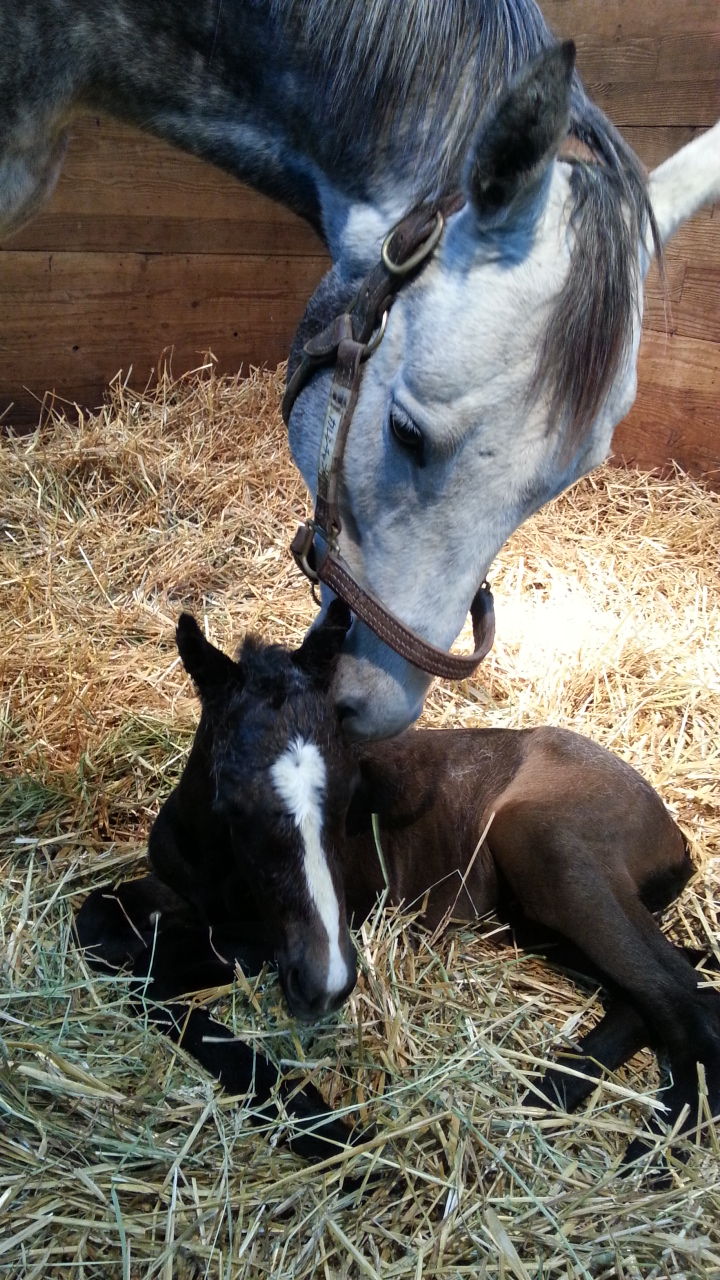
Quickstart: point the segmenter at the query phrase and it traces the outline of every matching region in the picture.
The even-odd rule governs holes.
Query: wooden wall
[[[108,121],[87,116],[77,121],[60,184],[40,216],[0,247],[0,412],[14,424],[34,420],[46,391],[93,406],[116,371],[132,367],[132,381],[142,385],[164,349],[172,348],[175,372],[193,367],[209,348],[226,370],[245,364],[273,364],[284,357],[305,301],[326,265],[321,246],[305,224],[217,171],[154,140]],[[543,9],[558,34],[575,37],[585,83],[651,167],[720,117],[720,6],[717,0],[546,0]],[[668,310],[655,277],[650,281],[637,406],[616,434],[616,451],[646,466],[670,459],[720,480],[720,207],[702,212],[669,246],[666,263]]]
[[[58,187],[41,214],[3,245],[0,254],[0,411],[12,399],[11,422],[34,419],[46,388],[86,405],[96,404],[116,371],[132,367],[132,382],[142,386],[164,349],[173,349],[172,364],[176,373],[198,365],[202,353],[212,349],[222,368],[233,371],[241,364],[274,364],[285,358],[296,323],[326,261],[322,245],[302,221],[215,169],[160,142],[111,121],[87,116],[77,120]]]

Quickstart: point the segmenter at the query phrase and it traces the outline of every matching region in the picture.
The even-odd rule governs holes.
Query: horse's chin
[[[430,678],[394,653],[372,636],[367,644],[356,650],[352,644],[341,653],[333,684],[333,697],[344,735],[352,741],[376,740],[391,737],[403,731],[416,720],[422,711],[424,699],[430,684]],[[366,638],[370,634],[363,628]],[[352,628],[355,634],[360,628]]]

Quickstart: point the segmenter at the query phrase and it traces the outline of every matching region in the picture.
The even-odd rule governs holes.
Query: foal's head
[[[339,1007],[354,986],[356,975],[355,952],[346,922],[342,875],[335,852],[345,818],[352,777],[352,761],[338,731],[333,706],[327,694],[335,663],[350,620],[346,607],[338,602],[329,612],[325,623],[310,633],[295,654],[279,646],[265,646],[251,636],[246,639],[235,662],[208,642],[191,616],[183,613],[177,628],[178,647],[184,666],[194,681],[202,703],[203,766],[211,776],[214,812],[227,824],[228,852],[251,887],[276,945],[281,984],[291,1013],[307,1020]]]

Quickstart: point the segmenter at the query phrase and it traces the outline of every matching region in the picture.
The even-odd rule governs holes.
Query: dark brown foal
[[[298,1017],[310,1021],[340,1006],[355,983],[355,958],[348,922],[366,917],[385,884],[371,825],[376,814],[391,901],[418,909],[426,925],[473,920],[493,909],[509,920],[518,938],[610,991],[610,1003],[600,1023],[581,1040],[571,1064],[585,1079],[554,1067],[538,1085],[535,1100],[558,1101],[571,1110],[585,1097],[604,1068],[614,1069],[647,1043],[667,1059],[672,1080],[661,1096],[671,1123],[687,1108],[686,1129],[696,1120],[699,1101],[697,1063],[703,1065],[711,1114],[720,1114],[720,993],[699,989],[696,971],[685,953],[664,937],[653,915],[678,894],[692,872],[684,838],[657,794],[634,769],[591,741],[562,729],[411,731],[385,742],[352,749],[341,737],[327,691],[348,618],[340,605],[295,654],[248,639],[235,662],[210,645],[187,614],[178,624],[179,651],[201,697],[202,717],[185,771],[154,823],[149,846],[150,877],[118,888],[109,899],[96,891],[77,917],[80,938],[103,961],[129,965],[152,980],[152,994],[163,1001],[207,984],[207,971],[230,978],[233,964],[276,959],[288,1007]],[[222,1045],[203,1058],[202,1038],[189,1048],[222,1080]]]

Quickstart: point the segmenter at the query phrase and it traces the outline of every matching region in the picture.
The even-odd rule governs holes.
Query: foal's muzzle
[[[312,955],[307,953],[279,958],[279,974],[284,996],[290,1013],[300,1021],[311,1023],[339,1009],[353,990],[357,977],[356,956],[351,944],[351,954],[346,955],[346,980],[341,987],[328,990],[326,965],[317,963]]]

